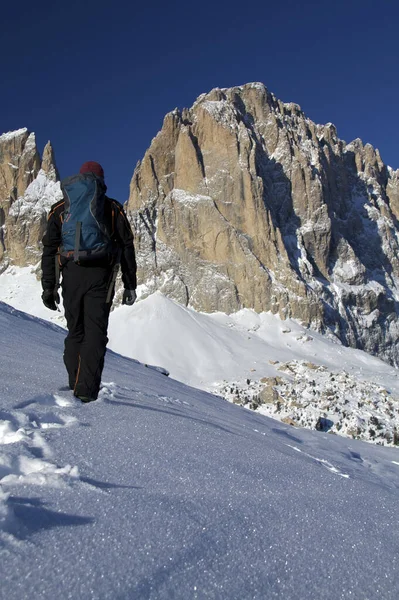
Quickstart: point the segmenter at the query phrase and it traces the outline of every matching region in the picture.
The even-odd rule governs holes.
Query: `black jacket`
[[[136,276],[136,265],[135,252],[133,242],[133,234],[128,220],[121,204],[115,200],[105,196],[105,211],[106,217],[111,226],[112,238],[115,244],[121,251],[121,260],[122,278],[125,289],[135,290],[137,285]],[[62,200],[52,206],[48,218],[47,229],[42,241],[43,245],[42,264],[42,285],[43,289],[54,289],[56,282],[56,265],[55,258],[61,244],[62,237],[61,233],[65,202]],[[67,259],[61,258],[60,263],[61,270]],[[111,271],[113,262],[108,262]]]

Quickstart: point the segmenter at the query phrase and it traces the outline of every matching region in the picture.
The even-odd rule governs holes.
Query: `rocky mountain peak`
[[[40,157],[36,145],[35,137],[34,133],[29,133],[27,129],[23,128],[13,132],[9,132],[0,136],[0,199],[3,201],[8,198],[14,200],[23,194],[28,186],[35,178],[40,168]]]
[[[246,307],[278,314],[282,319],[293,317],[310,327],[337,336],[342,342],[378,355],[394,364],[399,364],[398,284],[399,280],[399,172],[385,165],[378,150],[358,139],[348,143],[340,139],[334,124],[314,124],[297,104],[282,102],[260,82],[229,88],[216,88],[198,98],[191,108],[176,109],[166,115],[161,129],[136,167],[131,181],[128,214],[135,231],[139,282],[145,295],[158,290],[181,303],[206,312],[221,311],[229,313]],[[34,134],[25,129],[0,135],[0,269],[12,264],[23,265],[37,262],[48,209],[60,196],[54,152],[49,141],[40,158]]]
[[[166,115],[163,126],[134,172],[128,210],[135,228],[140,282],[149,293],[157,289],[177,300],[199,310],[232,312],[247,307],[279,314],[282,318],[294,317],[313,328],[331,332],[346,343],[380,355],[396,364],[398,360],[398,283],[399,270],[398,203],[399,187],[397,173],[385,166],[378,151],[357,139],[348,144],[339,139],[334,124],[317,125],[308,118],[297,104],[281,102],[260,82],[227,89],[216,88],[198,98],[190,109],[176,110]]]
[[[2,270],[10,264],[22,265],[31,264],[37,261],[40,253],[40,242],[46,226],[47,210],[60,194],[58,179],[58,174],[53,151],[50,142],[45,146],[42,160],[36,144],[35,134],[25,128],[6,133],[0,136],[0,269]]]

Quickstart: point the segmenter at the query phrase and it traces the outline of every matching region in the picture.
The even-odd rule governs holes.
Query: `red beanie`
[[[92,173],[99,177],[104,178],[104,171],[101,165],[98,163],[94,161],[88,161],[83,164],[80,169],[80,173],[82,174],[87,173]]]

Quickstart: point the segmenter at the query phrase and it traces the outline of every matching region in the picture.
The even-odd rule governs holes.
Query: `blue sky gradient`
[[[229,87],[259,80],[282,101],[298,103],[309,118],[319,123],[331,122],[336,125],[339,137],[348,142],[357,137],[380,149],[383,161],[399,169],[398,145],[399,131],[399,44],[398,39],[399,3],[395,0],[286,1],[282,3],[254,0],[250,3],[203,0],[193,6],[185,2],[166,3],[154,0],[150,3],[94,0],[61,2],[45,0],[36,4],[22,0],[15,5],[9,2],[2,8],[0,122],[0,133],[25,126],[36,133],[40,151],[49,138],[53,143],[61,176],[65,177],[78,171],[80,163],[95,159],[103,165],[110,194],[123,202],[127,199],[130,180],[135,166],[162,125],[164,115],[175,108],[190,107],[199,95],[216,87]]]

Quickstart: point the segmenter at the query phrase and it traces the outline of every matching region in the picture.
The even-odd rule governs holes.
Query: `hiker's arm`
[[[122,207],[118,204],[117,208],[116,229],[118,239],[118,243],[121,249],[121,259],[122,279],[125,289],[135,290],[137,285],[136,274],[137,269],[133,239],[133,235],[130,224]]]
[[[56,211],[52,211],[49,216],[46,232],[42,240],[43,246],[42,263],[41,261],[42,273],[42,288],[45,290],[54,289],[56,282],[55,257],[61,242],[61,222],[59,216]]]

